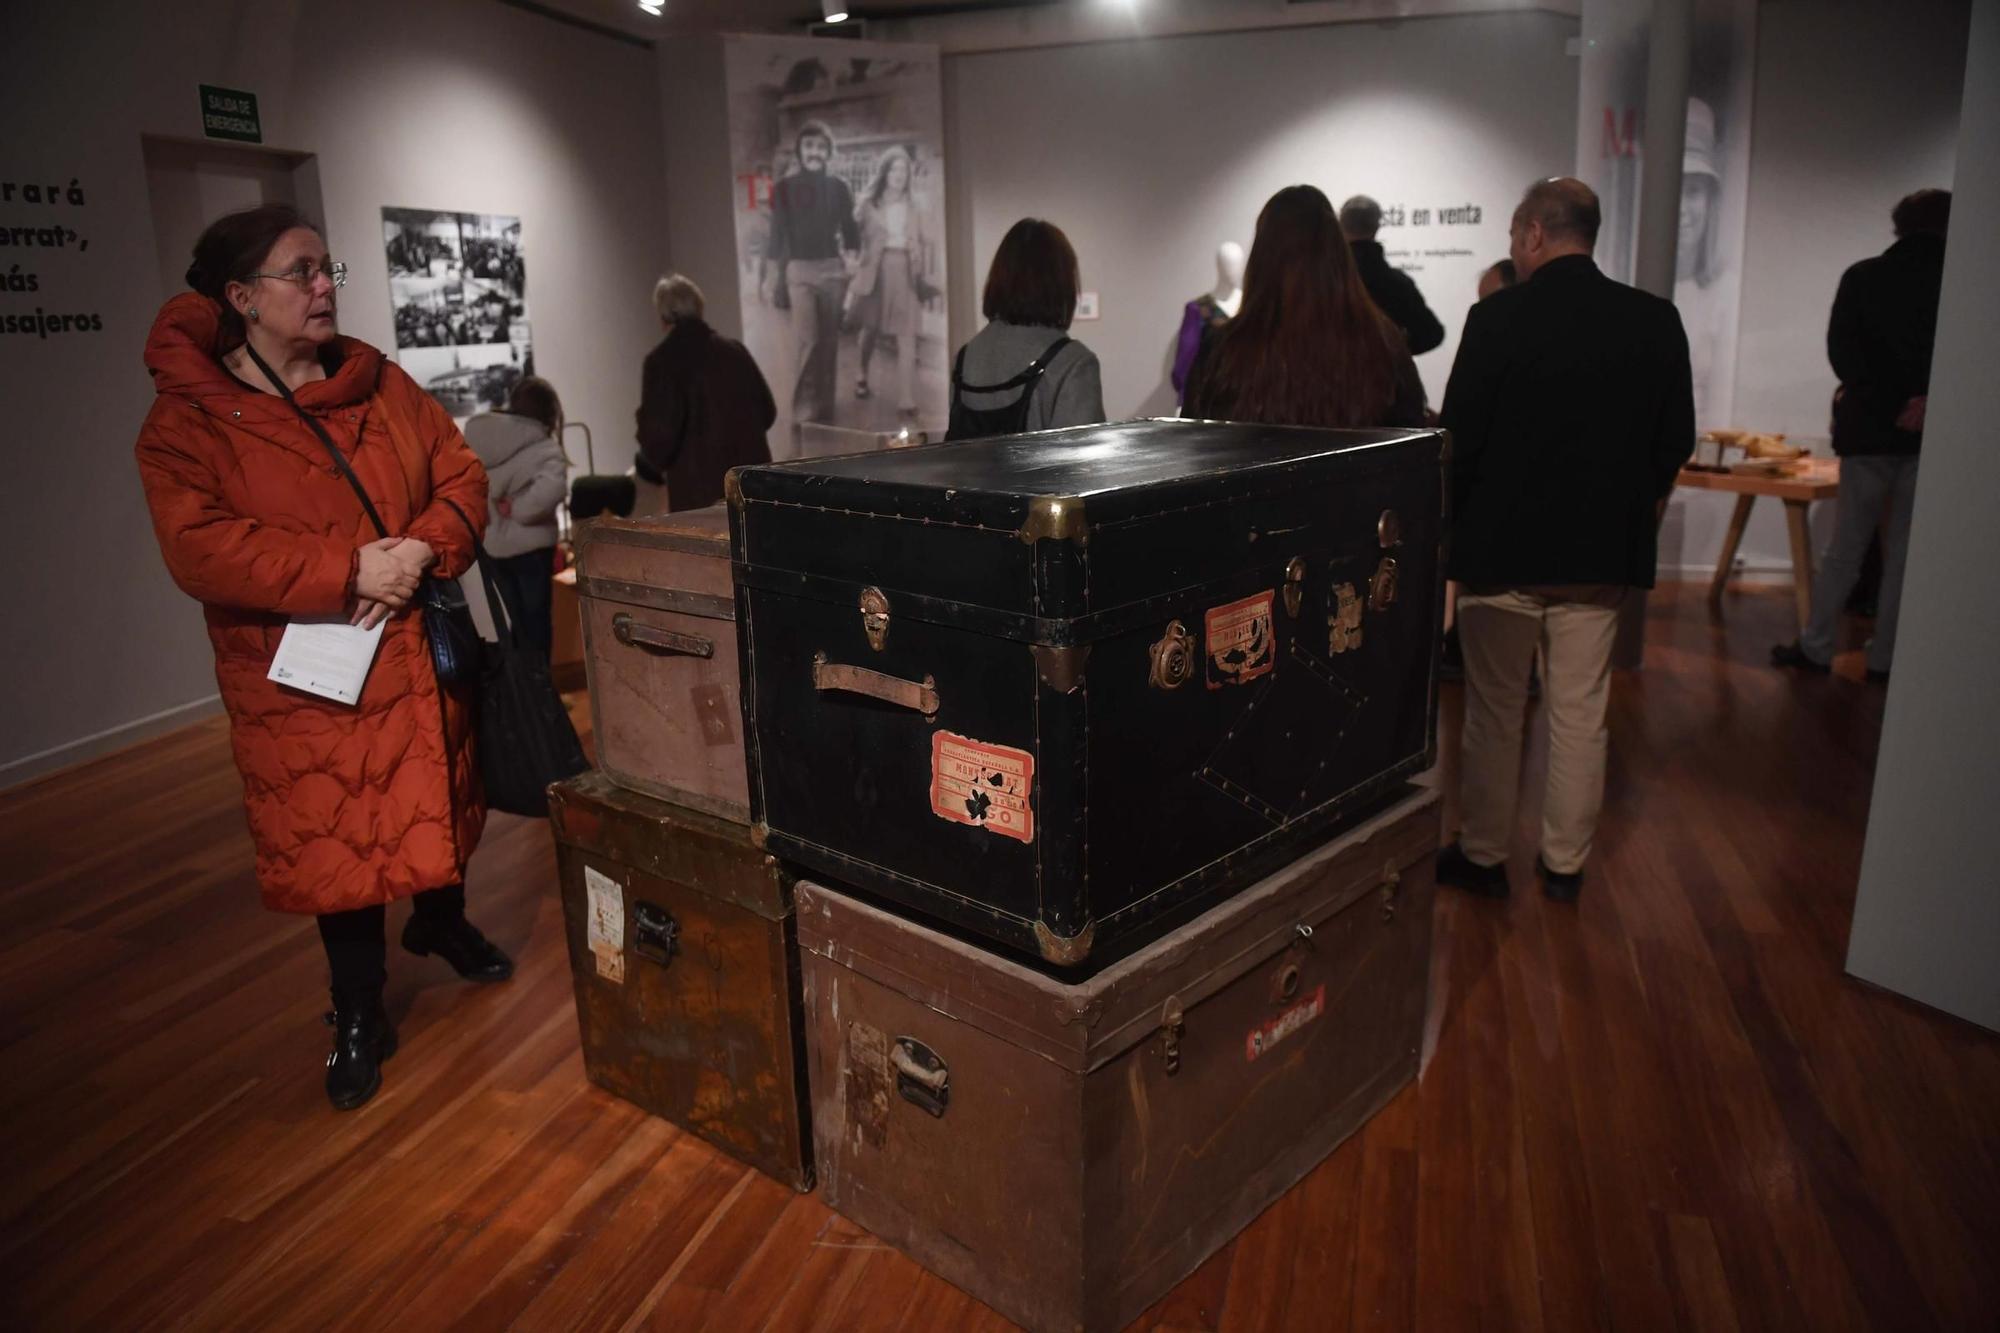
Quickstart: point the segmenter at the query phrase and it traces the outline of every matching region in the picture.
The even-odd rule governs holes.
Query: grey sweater
[[[1080,342],[1074,341],[1058,353],[1036,386],[1024,430],[1034,431],[1097,423],[1105,420],[1098,357]],[[995,321],[989,323],[964,346],[964,382],[988,385],[1002,383],[1021,373],[1064,332],[1044,326],[1024,326]],[[965,405],[976,410],[990,410],[1007,406],[1017,398],[1018,389],[995,394],[965,393]]]
[[[496,411],[472,417],[465,425],[464,437],[485,467],[489,480],[489,513],[484,545],[489,556],[504,558],[555,545],[557,536],[556,511],[567,492],[567,458],[546,427],[531,418]],[[494,506],[503,496],[510,500],[511,516],[502,516]]]

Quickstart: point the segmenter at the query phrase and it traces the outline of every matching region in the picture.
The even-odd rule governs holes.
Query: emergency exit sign
[[[205,137],[257,144],[262,142],[261,124],[256,94],[199,84],[203,130]]]

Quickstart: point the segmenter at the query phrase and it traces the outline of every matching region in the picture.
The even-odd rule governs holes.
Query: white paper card
[[[383,623],[365,631],[349,625],[344,617],[321,619],[295,619],[287,626],[267,677],[272,681],[350,705],[357,703],[381,640]]]
[[[625,978],[624,955],[624,913],[622,887],[619,882],[593,868],[585,867],[585,878],[587,893],[587,941],[595,959],[599,975],[621,986]]]

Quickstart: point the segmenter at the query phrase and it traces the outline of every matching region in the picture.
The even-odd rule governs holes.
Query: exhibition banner
[[[1733,419],[1743,254],[1746,228],[1756,25],[1755,0],[1695,0],[1676,258],[1675,302],[1689,336],[1699,428],[1756,427]],[[1599,193],[1604,213],[1596,257],[1607,275],[1631,283],[1635,270],[1651,0],[1593,0],[1583,15],[1578,174]]]
[[[787,37],[733,37],[725,40],[735,226],[745,344],[770,383],[779,412],[771,449],[778,459],[864,447],[851,432],[942,431],[949,407],[941,89],[937,51],[930,46]]]

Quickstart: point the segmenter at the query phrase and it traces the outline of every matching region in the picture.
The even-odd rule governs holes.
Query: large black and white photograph
[[[382,211],[398,363],[458,419],[503,405],[516,382],[534,372],[519,217],[386,207]]]
[[[779,414],[771,446],[776,458],[849,451],[865,437],[907,429],[941,433],[949,405],[941,95],[935,47],[832,40],[745,37],[726,43],[736,230],[744,340],[772,386]]]

